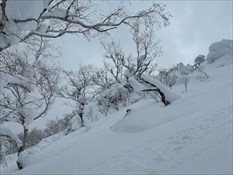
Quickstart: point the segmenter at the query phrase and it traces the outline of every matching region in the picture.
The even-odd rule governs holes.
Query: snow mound
[[[154,126],[148,121],[150,120],[144,120],[146,119],[142,116],[137,115],[137,113],[136,111],[132,111],[131,113],[126,115],[123,119],[119,120],[116,124],[111,127],[112,130],[114,131],[121,132],[125,132],[134,133],[143,131],[148,129]]]
[[[208,64],[212,63],[221,58],[227,56],[227,57],[232,59],[233,53],[232,55],[233,51],[233,42],[232,40],[228,40],[224,39],[218,42],[216,42],[210,45],[209,50],[209,52],[206,58]]]

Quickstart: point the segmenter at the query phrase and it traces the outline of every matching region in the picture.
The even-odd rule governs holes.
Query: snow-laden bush
[[[105,116],[106,116],[110,113],[114,112],[120,109],[128,104],[128,99],[129,101],[130,94],[129,90],[125,88],[123,84],[119,83],[118,83],[111,85],[110,88],[95,96],[92,100],[92,101],[87,104],[84,109],[84,116],[85,120],[87,118],[89,121],[94,122]]]
[[[97,104],[101,112],[105,114],[105,117],[109,111],[112,110],[118,110],[122,107],[126,105],[128,93],[130,92],[121,84],[119,83],[112,85],[109,89],[100,94],[97,99]]]
[[[227,55],[232,58],[233,54],[232,55],[233,51],[233,40],[228,40],[224,39],[218,42],[216,42],[210,45],[209,50],[209,52],[206,58],[206,59],[209,64],[214,62],[220,58]]]
[[[44,131],[36,128],[31,129],[28,133],[28,135],[26,139],[26,148],[29,148],[36,145],[37,144],[44,138],[45,138],[45,136]],[[20,133],[19,136],[20,139],[23,140],[23,133]]]
[[[70,120],[73,116],[70,115],[72,114],[68,115],[65,117],[61,119],[50,120],[46,125],[46,128],[44,129],[44,133],[46,137],[48,137],[52,135],[56,134],[62,131],[65,131],[68,127],[69,129],[70,121]]]

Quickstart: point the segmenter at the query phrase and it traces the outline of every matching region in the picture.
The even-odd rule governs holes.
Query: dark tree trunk
[[[83,113],[80,113],[79,116],[81,120],[81,126],[84,127],[85,127],[84,121],[83,118]]]
[[[187,83],[185,83],[185,92],[187,92],[187,87],[188,89],[187,84]]]
[[[81,112],[78,113],[79,118],[80,116],[81,122],[81,126],[84,127],[85,127],[85,126],[83,118],[83,110],[84,106],[83,105]]]
[[[16,161],[17,165],[17,166],[19,170],[23,169],[23,166],[21,161],[19,160]],[[17,153],[19,159],[20,154],[22,154],[22,152],[23,152],[25,148],[22,146],[20,146],[18,150],[18,155]]]
[[[161,100],[164,104],[166,106],[170,104],[170,102],[166,100],[164,93],[159,89],[157,88],[153,89],[145,89],[141,91],[147,91],[147,92],[151,91],[158,92],[160,94]]]
[[[151,83],[143,79],[144,82],[156,88],[152,89],[146,89],[142,91],[154,91],[158,92],[161,98],[161,100],[164,104],[166,106],[170,104],[170,102],[166,100],[166,98],[164,94],[158,87]]]

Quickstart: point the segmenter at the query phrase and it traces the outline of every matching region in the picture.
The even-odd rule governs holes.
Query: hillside
[[[188,85],[188,93],[183,93],[184,89],[183,85],[178,85],[174,86],[174,91],[182,97],[166,107],[161,103],[157,103],[150,99],[145,99],[134,104],[128,108],[132,109],[131,113],[123,119],[126,109],[120,111],[100,120],[92,125],[90,129],[81,129],[54,141],[42,141],[34,151],[28,151],[26,166],[23,170],[18,171],[15,163],[14,154],[8,157],[11,161],[2,173],[33,174],[47,174],[51,173],[60,174],[67,174],[72,173],[79,174],[86,173],[84,174],[95,173],[99,174],[122,173],[134,174],[137,173],[149,174],[164,173],[183,173],[187,174],[194,173],[227,174],[232,173],[232,64],[232,58],[222,58],[211,64],[204,63],[205,70],[210,77],[208,81],[201,81],[193,78]]]

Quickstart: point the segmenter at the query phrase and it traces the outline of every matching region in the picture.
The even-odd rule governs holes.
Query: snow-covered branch
[[[95,8],[99,7],[104,9],[105,2],[82,1],[74,0],[70,1],[60,0],[59,1],[55,0],[47,1],[49,0],[35,1],[19,1],[3,0],[1,3],[0,13],[1,11],[0,22],[0,51],[1,51],[15,44],[26,40],[34,35],[49,38],[57,38],[67,33],[74,34],[92,35],[96,32],[99,33],[103,33],[116,28],[121,25],[127,25],[132,28],[134,28],[132,24],[135,19],[139,19],[151,24],[156,23],[159,25],[169,25],[168,21],[170,16],[166,11],[164,6],[160,4],[155,4],[150,8],[134,14],[130,14],[124,10],[123,6],[106,13],[106,14],[97,13]]]

